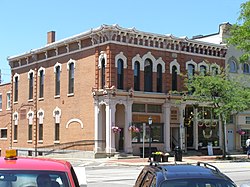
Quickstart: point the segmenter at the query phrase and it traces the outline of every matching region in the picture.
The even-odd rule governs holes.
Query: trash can
[[[179,146],[176,146],[174,150],[175,152],[175,161],[182,161],[182,151]]]

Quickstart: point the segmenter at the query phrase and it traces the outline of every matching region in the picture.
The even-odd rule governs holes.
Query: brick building
[[[6,151],[4,150],[10,146],[8,136],[9,138],[8,130],[11,125],[11,84],[9,83],[5,83],[7,84],[0,84],[0,155]]]
[[[227,48],[223,45],[210,43],[184,38],[178,38],[171,35],[163,35],[144,32],[133,29],[122,28],[117,25],[103,25],[98,28],[55,42],[55,32],[48,32],[47,45],[20,55],[12,56],[8,58],[12,73],[11,87],[13,104],[12,109],[12,124],[9,128],[11,133],[10,146],[18,149],[21,154],[33,155],[37,150],[39,154],[45,150],[66,149],[73,148],[91,152],[96,155],[123,152],[139,155],[142,144],[142,134],[143,124],[146,124],[146,133],[145,140],[147,146],[150,139],[149,135],[148,118],[151,117],[153,122],[151,126],[152,147],[156,147],[160,151],[171,151],[175,145],[180,145],[183,150],[198,149],[199,144],[202,140],[204,146],[211,141],[217,146],[221,146],[221,125],[218,120],[214,119],[213,131],[210,127],[208,131],[200,130],[198,125],[199,119],[193,120],[191,125],[186,123],[187,119],[195,112],[203,110],[207,113],[212,112],[204,106],[197,108],[194,101],[184,101],[186,90],[184,84],[184,77],[180,74],[187,74],[188,78],[196,72],[220,71],[220,66],[225,67],[225,57]]]

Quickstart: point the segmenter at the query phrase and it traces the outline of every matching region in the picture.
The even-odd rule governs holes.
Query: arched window
[[[236,72],[236,65],[235,61],[231,60],[229,66],[230,64],[230,72]]]
[[[69,80],[68,80],[69,82],[68,87],[69,85],[68,89],[68,93],[70,94],[74,93],[74,63],[73,62],[69,64]]]
[[[159,64],[157,66],[157,92],[162,92],[162,66],[163,65]]]
[[[134,65],[134,89],[135,91],[139,91],[140,89],[140,64],[137,60]]]
[[[61,70],[60,66],[57,66],[55,69],[55,95],[58,96],[60,95],[60,68]]]
[[[28,99],[33,99],[33,84],[34,78],[33,80],[34,75],[32,70],[30,73],[29,71],[29,95]]]
[[[172,66],[172,91],[177,91],[177,68],[174,64],[174,66]]]
[[[44,70],[40,70],[39,75],[40,79],[39,80],[39,98],[43,98],[44,96]]]
[[[152,92],[152,61],[150,59],[146,59],[144,65],[144,91],[151,92]]]
[[[192,64],[188,64],[188,78],[190,81],[193,77],[195,72],[195,66]]]
[[[207,70],[205,65],[201,65],[200,68],[200,74],[204,76],[207,74]]]
[[[212,74],[213,76],[218,75],[218,68],[214,66],[212,68]]]
[[[249,64],[245,63],[243,65],[243,73],[245,74],[249,74],[250,73]]]
[[[105,84],[105,59],[102,59],[101,64],[101,88],[104,88]]]
[[[20,75],[19,74],[15,74],[13,77],[14,81],[13,79],[14,85],[14,102],[18,102],[18,91],[19,87],[18,89],[19,85],[19,79]]]
[[[120,59],[118,60],[117,75],[117,88],[119,89],[123,89],[123,80],[124,78],[123,79],[124,74],[124,70],[123,66],[124,67],[123,65],[124,63],[122,59]]]

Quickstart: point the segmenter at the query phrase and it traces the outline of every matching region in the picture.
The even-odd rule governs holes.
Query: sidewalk
[[[243,154],[240,154],[236,155],[232,155],[226,157],[228,158],[224,159],[223,160],[221,155],[205,156],[184,156],[182,157],[182,161],[177,161],[177,163],[190,164],[197,163],[198,161],[203,162],[213,163],[216,162],[250,162],[250,159],[247,159],[247,155]],[[147,165],[149,164],[148,159],[149,158],[133,158],[115,159],[113,158],[109,160],[106,160],[107,163],[112,164],[110,163],[121,165],[131,165],[140,166]],[[174,164],[175,162],[175,157],[169,157],[168,160],[168,162],[161,162],[159,163],[166,164]]]

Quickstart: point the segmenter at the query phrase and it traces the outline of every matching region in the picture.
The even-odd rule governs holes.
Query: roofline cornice
[[[196,45],[208,46],[216,48],[226,49],[226,45],[221,44],[217,44],[200,41],[195,40],[193,39],[189,39],[186,37],[176,37],[171,34],[169,35],[158,34],[147,32],[140,31],[135,28],[123,28],[118,25],[119,24],[116,24],[112,25],[101,25],[101,26],[94,29],[91,29],[85,32],[69,37],[52,43],[48,44],[43,47],[31,50],[22,54],[11,56],[7,58],[8,62],[13,61],[23,58],[25,58],[31,55],[38,53],[45,52],[52,49],[56,49],[58,47],[63,45],[67,45],[71,43],[86,39],[87,38],[91,38],[93,47],[95,45],[94,40],[101,36],[106,36],[108,41],[112,41],[112,35],[116,34],[126,36],[130,36],[136,38],[141,37],[139,38],[155,40],[156,42],[162,41],[166,41],[170,43],[186,43],[187,45],[191,44]],[[103,42],[97,41],[95,41],[101,43]]]

